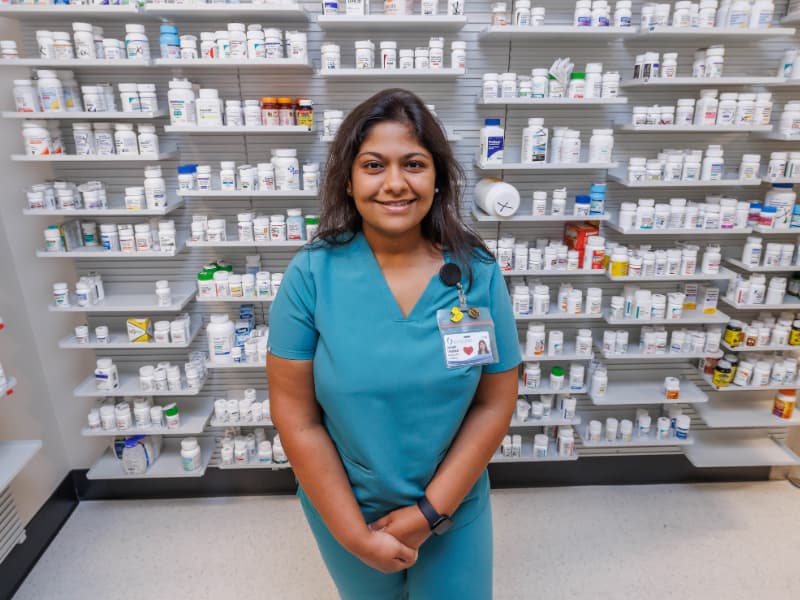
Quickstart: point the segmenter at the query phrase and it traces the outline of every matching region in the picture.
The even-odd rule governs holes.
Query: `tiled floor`
[[[742,484],[574,487],[494,491],[493,496],[495,532],[495,598],[501,600],[531,599],[606,598],[706,600],[727,599],[787,600],[800,598],[800,490],[783,481]],[[16,595],[16,600],[84,599],[144,600],[210,599],[325,600],[337,597],[294,497],[249,497],[187,500],[82,502]]]

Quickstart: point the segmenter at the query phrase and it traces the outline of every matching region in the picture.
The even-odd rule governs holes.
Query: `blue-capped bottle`
[[[177,26],[168,24],[162,24],[160,27],[160,50],[161,58],[168,59],[180,59],[180,40]]]

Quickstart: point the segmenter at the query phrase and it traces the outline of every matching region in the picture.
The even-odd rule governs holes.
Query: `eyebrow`
[[[421,152],[413,152],[407,154],[402,157],[403,159],[407,159],[411,158],[415,156],[420,156],[424,158],[431,158],[428,154]],[[371,155],[376,157],[380,159],[386,158],[381,154],[377,152],[371,151],[367,151],[359,154],[356,158],[366,155]]]

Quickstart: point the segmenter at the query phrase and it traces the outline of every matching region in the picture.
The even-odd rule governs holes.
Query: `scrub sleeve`
[[[315,392],[323,413],[323,422],[341,458],[355,496],[368,524],[400,507],[417,503],[455,438],[474,397],[482,373],[499,373],[516,367],[520,361],[518,338],[507,289],[496,263],[473,259],[473,286],[462,280],[470,306],[488,306],[495,322],[498,364],[447,369],[435,311],[458,305],[458,292],[434,276],[409,316],[403,316],[362,233],[343,246],[311,245],[300,251],[290,263],[270,313],[269,345],[271,354],[288,359],[313,361]],[[415,590],[414,598],[426,598],[421,589],[438,590],[437,598],[489,598],[491,589],[491,518],[488,475],[485,471],[454,515],[451,532],[423,544],[417,564],[397,578],[371,569],[338,545],[301,489],[297,491],[327,565],[343,598],[393,598],[369,592],[373,585]],[[456,590],[456,574],[465,578],[463,591],[456,596],[438,589],[434,575],[448,579],[448,589]]]

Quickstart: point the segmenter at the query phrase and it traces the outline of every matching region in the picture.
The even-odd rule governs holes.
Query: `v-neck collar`
[[[387,303],[393,307],[390,310],[392,314],[393,320],[405,322],[418,320],[420,315],[416,314],[423,310],[432,291],[439,276],[438,272],[432,276],[422,293],[416,301],[408,315],[404,315],[398,301],[390,287],[373,251],[366,238],[363,231],[359,231],[356,236],[353,242],[361,245],[367,257],[370,267],[376,271],[376,277],[380,280],[381,293],[387,296]],[[448,261],[447,253],[443,251],[443,265]]]

